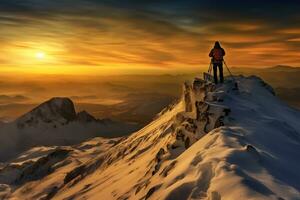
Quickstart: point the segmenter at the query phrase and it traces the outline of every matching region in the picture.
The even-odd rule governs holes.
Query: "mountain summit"
[[[29,126],[34,126],[40,123],[52,123],[64,125],[65,124],[76,119],[77,116],[73,102],[68,98],[64,98],[56,97],[45,102],[38,106],[28,113],[24,115],[17,120],[18,126],[24,128],[22,127]]]
[[[110,138],[126,135],[138,129],[138,125],[123,122],[113,121],[109,119],[97,119],[86,111],[82,111],[76,114],[74,104],[71,99],[65,98],[55,97],[41,104],[29,112],[25,114],[13,122],[0,124],[0,162],[5,161],[30,148],[37,146],[69,145],[76,144],[95,137],[104,136]]]
[[[248,77],[234,77],[239,85],[239,90],[234,90],[234,83],[228,79],[223,85],[216,85],[197,79],[191,84],[186,82],[181,100],[165,109],[154,121],[142,129],[124,138],[107,140],[102,138],[96,138],[81,144],[70,147],[53,148],[45,150],[41,153],[41,149],[33,149],[25,153],[0,170],[1,193],[4,198],[19,199],[106,199],[119,200],[123,199],[184,200],[207,199],[211,200],[256,199],[262,200],[269,199],[299,199],[300,193],[300,174],[299,170],[300,162],[300,113],[278,100],[271,87],[259,78],[254,76]]]

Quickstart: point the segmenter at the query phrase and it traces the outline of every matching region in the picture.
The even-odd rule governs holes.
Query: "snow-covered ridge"
[[[149,125],[127,137],[112,141],[93,140],[79,146],[65,147],[70,151],[63,160],[56,159],[57,162],[47,162],[52,170],[45,174],[38,180],[28,177],[19,182],[7,183],[1,186],[4,198],[27,199],[134,199],[164,199],[173,200],[196,199],[224,200],[241,199],[299,199],[300,193],[300,174],[298,169],[300,165],[300,127],[299,122],[300,114],[297,110],[293,110],[277,99],[271,87],[257,77],[241,77],[235,77],[239,85],[239,90],[235,90],[234,83],[228,79],[223,85],[214,85],[197,79],[191,84],[185,83],[182,100],[165,110]],[[0,178],[10,172],[1,170]],[[41,158],[30,160],[36,163]],[[46,153],[43,157],[50,157]]]

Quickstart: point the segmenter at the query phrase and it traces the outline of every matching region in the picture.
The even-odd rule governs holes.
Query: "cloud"
[[[227,1],[205,0],[174,1],[158,0],[151,1],[145,0],[126,0],[122,1],[112,0],[78,0],[70,1],[66,0],[54,1],[46,0],[42,1],[32,0],[23,1],[13,0],[4,0],[1,4],[1,10],[0,22],[1,26],[0,35],[3,41],[0,50],[0,69],[10,70],[7,66],[28,66],[28,70],[42,71],[49,66],[78,66],[95,67],[109,71],[117,70],[126,72],[130,69],[136,69],[136,66],[162,69],[179,68],[179,66],[191,66],[206,65],[209,61],[207,53],[215,40],[220,40],[228,52],[227,56],[232,64],[249,66],[258,65],[299,64],[299,58],[292,53],[300,49],[298,34],[299,30],[297,26],[300,18],[297,8],[300,4],[295,1],[288,0],[283,3],[279,1],[242,1],[231,0]],[[31,55],[40,49],[48,53],[48,60],[43,63],[35,61]],[[289,55],[288,59],[282,58],[282,51]],[[267,59],[268,55],[274,58],[273,62]],[[270,51],[272,44],[279,44]],[[65,70],[72,73],[71,67]],[[75,72],[79,68],[73,67]],[[27,70],[25,68],[15,70]]]
[[[29,100],[29,98],[22,95],[16,95],[12,96],[6,95],[0,95],[0,103],[9,101],[10,102],[21,102]]]
[[[92,100],[97,99],[99,98],[95,95],[87,95],[85,96],[71,96],[70,98],[73,100],[79,100],[77,101],[86,100]]]

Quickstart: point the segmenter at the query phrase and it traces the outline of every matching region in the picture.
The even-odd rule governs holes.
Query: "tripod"
[[[204,72],[204,78],[207,82],[208,81],[212,82],[213,78],[212,74],[213,62],[211,61],[209,65],[209,68],[207,73]],[[234,89],[237,90],[238,90],[238,84],[230,69],[224,59],[223,62],[226,68],[229,73],[230,76],[234,83]]]
[[[224,59],[223,62],[229,73],[234,83],[234,87],[235,85],[234,89],[238,90],[238,84],[235,78],[231,72],[229,67],[227,65]]]

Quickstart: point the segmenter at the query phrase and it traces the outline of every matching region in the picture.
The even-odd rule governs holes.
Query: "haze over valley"
[[[181,87],[182,83],[187,80],[191,80],[195,77],[202,77],[203,68],[200,68],[197,73],[173,75],[164,74],[160,75],[125,75],[103,76],[81,76],[53,75],[33,76],[30,80],[26,80],[22,77],[1,76],[0,89],[1,87],[0,102],[0,117],[1,121],[11,121],[27,112],[42,102],[54,97],[68,97],[73,100],[77,111],[86,110],[94,116],[98,118],[108,118],[120,121],[134,123],[140,125],[144,125],[151,121],[165,106],[175,101],[180,97]],[[278,96],[292,106],[299,109],[300,107],[300,69],[287,66],[276,66],[269,68],[243,68],[233,67],[232,72],[236,75],[258,75],[273,86]]]

